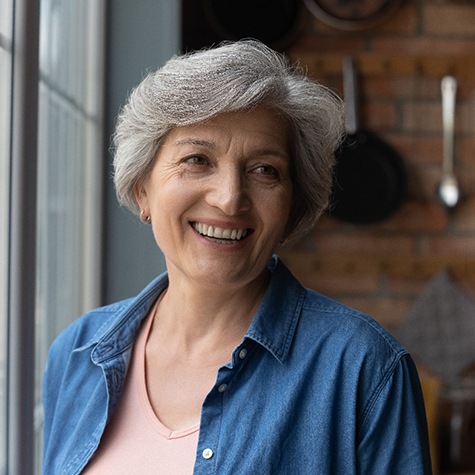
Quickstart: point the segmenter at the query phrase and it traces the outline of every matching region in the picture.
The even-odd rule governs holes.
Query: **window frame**
[[[34,415],[34,371],[35,340],[36,244],[34,237],[36,228],[36,187],[38,92],[39,4],[33,0],[15,0],[13,14],[11,117],[10,172],[8,275],[8,290],[7,313],[8,317],[7,370],[7,473],[34,473],[34,428],[32,423]]]
[[[13,4],[11,51],[11,88],[5,87],[10,96],[8,126],[10,130],[7,157],[9,171],[6,184],[8,188],[6,208],[8,212],[4,233],[6,260],[0,280],[4,282],[6,315],[4,324],[6,328],[5,377],[5,425],[0,428],[4,439],[0,448],[5,453],[0,456],[0,473],[20,473],[26,475],[41,473],[42,432],[41,381],[47,347],[61,327],[66,326],[74,317],[67,317],[43,336],[39,320],[49,316],[39,317],[39,284],[43,276],[38,270],[38,238],[47,231],[38,221],[42,216],[38,206],[42,162],[39,147],[40,121],[45,120],[40,115],[40,89],[42,82],[40,71],[41,46],[40,42],[41,8],[47,0],[11,0]],[[84,152],[89,158],[83,168],[83,179],[87,189],[81,202],[82,212],[77,214],[79,234],[84,243],[81,249],[81,291],[79,299],[82,312],[100,304],[102,275],[102,240],[104,145],[104,93],[106,0],[84,0],[75,5],[73,0],[57,0],[65,4],[71,16],[77,11],[84,13],[81,33],[81,44],[72,43],[84,61],[87,78],[75,78],[74,85],[81,88],[81,80],[87,81],[83,104],[86,116],[92,110],[85,126]],[[1,37],[1,47],[11,46],[7,38]],[[48,130],[50,135],[55,138],[55,131]]]

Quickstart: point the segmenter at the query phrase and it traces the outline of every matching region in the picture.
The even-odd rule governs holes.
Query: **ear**
[[[140,210],[144,210],[147,214],[148,210],[148,198],[144,183],[140,181],[136,186],[134,190],[134,193],[136,201]]]

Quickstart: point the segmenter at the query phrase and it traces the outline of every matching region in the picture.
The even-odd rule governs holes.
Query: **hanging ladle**
[[[454,133],[455,107],[457,83],[455,78],[451,76],[444,76],[441,82],[442,104],[443,142],[443,156],[442,177],[438,189],[438,194],[441,201],[447,208],[451,209],[455,207],[459,201],[460,197],[460,192],[458,182],[454,172]]]

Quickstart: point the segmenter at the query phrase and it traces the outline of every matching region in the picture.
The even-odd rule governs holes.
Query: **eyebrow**
[[[197,145],[215,149],[217,148],[215,144],[215,143],[212,142],[207,140],[195,138],[186,138],[175,141],[171,144],[172,146],[193,145]]]
[[[192,138],[186,138],[180,139],[176,141],[171,144],[173,146],[180,146],[187,145],[202,146],[213,150],[217,150],[217,146],[214,142],[203,139],[190,137]],[[283,153],[277,149],[269,148],[258,148],[252,151],[254,156],[271,156],[278,157],[284,160],[288,160],[290,156],[286,153]]]

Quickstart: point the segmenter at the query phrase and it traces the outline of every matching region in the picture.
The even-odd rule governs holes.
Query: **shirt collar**
[[[279,362],[283,363],[288,355],[300,315],[305,296],[305,290],[277,256],[273,256],[269,264],[269,269],[272,275],[269,285],[251,325],[245,336],[255,341],[268,350]]]
[[[168,286],[168,277],[167,273],[163,273],[155,279],[142,290],[135,298],[113,305],[118,307],[113,319],[105,324],[96,334],[90,344],[97,343],[92,353],[92,358],[94,362],[99,363],[108,359],[122,352],[133,345],[143,319],[147,316],[151,308],[158,297]]]
[[[274,254],[268,265],[271,276],[270,282],[263,299],[245,337],[253,340],[265,348],[282,364],[285,360],[289,351],[305,296],[305,290],[278,257]],[[166,272],[154,280],[133,299],[122,306],[114,319],[101,329],[93,340],[98,343],[93,351],[92,358],[97,363],[106,360],[132,346],[142,321],[158,297],[168,287],[168,276]]]

